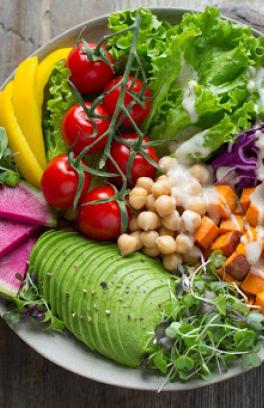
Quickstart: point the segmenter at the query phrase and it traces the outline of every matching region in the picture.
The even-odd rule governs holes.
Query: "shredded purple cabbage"
[[[259,150],[256,145],[256,132],[261,130],[264,138],[264,122],[263,122],[256,127],[255,127],[236,136],[234,143],[230,143],[223,145],[223,146],[211,163],[211,165],[214,171],[214,178],[216,183],[223,182],[233,184],[236,188],[241,189],[245,187],[251,187],[257,185],[257,170],[259,165],[258,160],[258,154]]]

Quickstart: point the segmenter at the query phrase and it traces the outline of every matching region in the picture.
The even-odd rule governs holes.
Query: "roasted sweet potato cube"
[[[243,215],[244,213],[244,211],[239,202],[238,204],[233,212],[235,215]]]
[[[205,249],[209,248],[213,241],[214,241],[218,234],[218,228],[214,221],[209,218],[210,217],[204,216],[203,215],[202,220],[202,221],[198,229],[196,230],[195,235],[195,240],[198,244],[198,245],[204,249]]]
[[[230,231],[236,231],[242,234],[244,230],[244,227],[245,223],[243,217],[240,215],[235,215],[228,219],[222,220],[220,225],[219,228],[219,233],[222,234],[226,233]]]
[[[225,271],[231,275],[236,279],[242,281],[248,273],[250,269],[250,265],[245,256],[240,254],[236,252],[234,252],[226,261],[224,267],[225,267]]]
[[[247,298],[248,296],[247,304],[252,305],[256,304],[255,303],[256,297],[253,295],[248,295]]]
[[[220,217],[221,218],[227,219],[231,216],[230,215],[235,209],[237,205],[238,199],[237,195],[229,185],[216,185],[215,187],[216,195],[217,195],[215,199],[208,205],[208,214],[214,218]]]
[[[264,292],[264,279],[259,276],[249,272],[242,284],[241,287],[244,291],[248,292],[248,293],[256,295],[262,292]]]
[[[264,291],[259,293],[258,293],[256,297],[255,303],[256,305],[260,306],[260,310],[264,315]]]
[[[258,225],[262,225],[264,220],[261,220],[261,215],[259,212],[258,208],[252,203],[251,203],[245,215],[245,218],[248,223],[253,227],[255,227]]]
[[[226,270],[222,268],[218,270],[218,274],[221,278],[222,279],[227,282],[229,283],[234,282],[236,282],[236,279],[231,275],[225,271]]]
[[[244,188],[241,195],[240,200],[241,207],[242,207],[245,212],[246,212],[250,204],[250,195],[255,191],[255,187],[247,187],[249,188]]]
[[[246,245],[244,243],[240,242],[237,247],[235,251],[236,252],[239,254],[244,255],[246,255]]]
[[[219,250],[223,252],[224,256],[228,257],[229,256],[234,252],[239,242],[240,235],[239,232],[235,231],[231,231],[219,236],[218,237],[213,243],[211,249],[214,250]]]

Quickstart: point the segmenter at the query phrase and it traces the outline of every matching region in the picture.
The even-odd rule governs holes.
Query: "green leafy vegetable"
[[[48,161],[59,154],[67,152],[68,148],[64,142],[61,131],[62,120],[69,108],[74,105],[75,99],[68,83],[69,71],[65,64],[64,60],[60,60],[55,66],[48,83],[48,91],[46,105],[44,111],[43,126],[46,152]]]
[[[20,179],[19,171],[16,165],[11,151],[8,147],[8,139],[6,131],[3,127],[0,127],[0,184],[5,184],[12,187],[16,186]]]
[[[241,358],[241,364],[243,368],[259,366],[261,361],[257,353],[259,350],[264,318],[262,314],[256,311],[251,312],[245,301],[240,299],[236,286],[229,286],[226,282],[220,281],[217,275],[217,269],[223,266],[225,259],[220,251],[215,251],[208,260],[196,270],[184,267],[184,271],[178,282],[174,303],[168,306],[167,317],[155,331],[153,344],[149,345],[149,366],[157,369],[167,376],[167,380],[175,380],[179,379],[186,381],[194,377],[200,377],[204,379],[211,378],[217,370],[220,374],[236,359]]]
[[[203,13],[185,13],[179,24],[173,26],[158,22],[157,17],[147,10],[141,9],[147,29],[140,31],[139,36],[142,40],[138,46],[138,50],[146,67],[153,98],[151,111],[145,123],[144,128],[154,138],[169,140],[173,139],[177,142],[181,143],[196,137],[187,147],[191,146],[191,154],[187,159],[192,160],[200,159],[205,160],[225,142],[233,140],[233,136],[242,128],[247,129],[256,118],[264,118],[264,102],[263,97],[264,79],[261,84],[261,77],[264,61],[264,42],[262,38],[257,38],[249,27],[236,24],[221,18],[218,10],[209,6]],[[132,24],[134,17],[134,12],[123,12],[110,16],[109,27],[115,32]],[[115,37],[110,44],[110,50],[120,62],[126,56],[131,42],[129,36],[123,36],[122,43]],[[166,152],[166,146],[161,146],[159,151]],[[165,39],[161,45],[160,39],[161,33]],[[258,86],[251,86],[254,81],[259,82]]]
[[[12,299],[15,305],[14,307],[4,314],[4,319],[12,325],[16,324],[22,319],[28,318],[34,321],[38,321],[44,324],[48,329],[55,330],[62,330],[64,327],[64,323],[55,316],[54,316],[49,307],[45,299],[40,296],[38,290],[29,273],[28,273],[21,289],[18,297]]]

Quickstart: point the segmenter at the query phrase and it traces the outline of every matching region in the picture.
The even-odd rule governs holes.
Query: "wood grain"
[[[96,383],[79,377],[56,366],[40,356],[19,340],[0,318],[0,407],[9,408],[101,408],[105,407],[112,408],[188,408],[264,408],[264,365],[245,374],[222,383],[189,392],[167,393],[155,394],[157,393],[128,390]],[[243,22],[252,24],[258,29],[264,30],[264,0],[222,0],[217,1],[195,0],[106,0],[0,0],[0,83],[9,74],[22,59],[53,36],[80,22],[115,10],[144,5],[153,7],[164,6],[192,8],[201,9],[206,5],[218,5],[225,15],[237,18]]]

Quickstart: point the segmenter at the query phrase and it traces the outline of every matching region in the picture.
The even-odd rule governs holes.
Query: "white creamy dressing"
[[[237,220],[236,216],[232,213],[230,215],[231,222],[232,221],[237,228],[239,231],[240,229],[240,225]]]
[[[251,273],[260,277],[263,279],[264,279],[264,259],[262,258],[260,258],[256,264],[252,265],[250,271]]]
[[[173,167],[169,170],[167,174],[174,182],[175,187],[172,187],[172,195],[176,200],[179,204],[184,206],[190,198],[190,193],[189,186],[193,183],[197,183],[197,180],[192,176],[188,170],[188,166],[185,165],[175,160]]]
[[[250,93],[256,90],[259,96],[259,101],[261,105],[264,105],[264,67],[260,67],[256,69],[255,67],[251,66],[249,66],[248,70],[250,77],[250,78],[247,84],[247,89]],[[259,105],[255,103],[254,108],[256,113],[260,112],[259,111]]]
[[[263,225],[264,221],[264,183],[263,183],[259,185],[258,185],[255,190],[254,193],[251,194],[250,199],[251,201],[258,210],[258,225],[261,226]]]
[[[259,180],[263,181],[264,179],[264,163],[263,165],[264,157],[264,134],[259,130],[257,131],[256,132],[256,136],[257,138],[255,143],[257,148],[259,149],[258,156],[258,166],[256,171],[257,177]]]
[[[175,153],[176,158],[182,163],[187,164],[189,164],[193,161],[189,158],[194,152],[199,156],[202,158],[206,158],[211,152],[210,148],[205,146],[204,147],[205,136],[208,130],[207,129],[203,131],[198,133],[188,140],[182,143],[177,149]]]
[[[259,95],[260,101],[262,106],[263,104],[264,106],[264,67],[259,67],[256,71],[255,79],[256,89]]]
[[[184,57],[182,57],[181,65],[182,67],[177,79],[180,87],[183,91],[183,95],[182,106],[188,114],[192,123],[196,123],[198,121],[199,117],[198,113],[197,113],[195,105],[196,101],[196,97],[195,88],[197,84],[198,77],[197,73],[192,66],[185,61]]]

